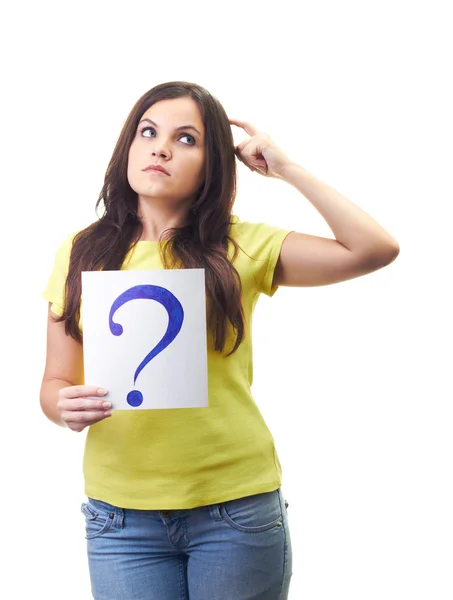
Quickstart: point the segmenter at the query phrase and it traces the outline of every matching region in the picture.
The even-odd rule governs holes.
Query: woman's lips
[[[145,172],[150,172],[159,174],[163,174],[168,176],[169,174],[163,167],[151,165],[144,169]]]

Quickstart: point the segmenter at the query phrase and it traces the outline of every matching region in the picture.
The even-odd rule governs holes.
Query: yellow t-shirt
[[[124,410],[114,411],[112,416],[89,427],[86,438],[83,466],[86,496],[124,508],[165,510],[192,508],[274,490],[281,486],[281,468],[271,434],[251,394],[253,373],[252,354],[252,314],[260,293],[272,296],[278,288],[272,285],[274,271],[284,239],[291,231],[260,223],[241,222],[234,216],[230,234],[245,252],[240,250],[234,264],[240,275],[243,289],[243,304],[248,334],[235,353],[227,358],[213,349],[213,340],[209,331],[207,336],[208,380],[209,407],[182,409]],[[43,295],[51,303],[53,313],[61,315],[64,302],[64,287],[74,233],[58,248],[54,268]],[[159,242],[141,241],[135,246],[126,258],[122,269],[147,270],[164,269],[159,254]],[[232,347],[233,337],[227,340],[228,352]]]

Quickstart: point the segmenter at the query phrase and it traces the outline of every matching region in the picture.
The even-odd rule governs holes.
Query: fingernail
[[[107,394],[107,390],[103,388],[101,388],[97,390],[97,393],[101,395],[105,395]]]
[[[110,402],[104,402],[102,405],[103,408],[111,408],[111,406],[112,406]]]

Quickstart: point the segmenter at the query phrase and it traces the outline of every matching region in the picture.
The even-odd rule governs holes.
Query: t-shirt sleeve
[[[50,302],[52,312],[58,316],[63,314],[65,303],[65,286],[69,265],[70,256],[72,247],[72,242],[75,234],[71,234],[61,243],[56,252],[53,269],[51,273],[46,286],[42,294],[43,298]]]
[[[270,297],[274,295],[279,286],[272,286],[274,274],[284,240],[292,230],[284,229],[263,223],[251,224],[253,223],[241,223],[243,238],[246,242],[245,246],[253,261],[253,269],[255,282],[259,293],[263,293]]]

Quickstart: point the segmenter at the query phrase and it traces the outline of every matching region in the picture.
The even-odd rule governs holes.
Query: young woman
[[[123,127],[105,176],[105,182],[96,206],[104,205],[103,215],[86,229],[68,237],[58,249],[55,265],[44,294],[49,303],[46,364],[40,396],[42,409],[51,421],[79,432],[88,426],[84,457],[86,538],[93,597],[97,600],[253,600],[286,600],[292,571],[291,546],[285,502],[281,489],[281,469],[272,437],[251,395],[252,363],[251,318],[257,298],[262,293],[272,296],[279,286],[321,286],[368,274],[391,263],[399,253],[398,243],[364,211],[289,159],[270,138],[247,123],[229,120],[219,101],[198,85],[174,81],[152,88],[137,101]],[[208,378],[208,408],[109,411],[108,393],[101,382],[83,381],[81,270],[153,269],[174,268],[205,268],[207,308]],[[324,217],[337,239],[320,238],[267,225],[242,222],[231,214],[236,191],[236,158],[265,177],[278,177],[296,187]],[[235,149],[230,125],[243,128],[249,137]]]

